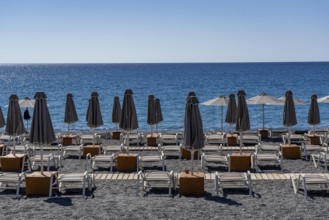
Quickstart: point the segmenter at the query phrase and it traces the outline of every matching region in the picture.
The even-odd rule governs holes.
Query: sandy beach
[[[329,195],[326,191],[310,191],[308,202],[304,198],[302,192],[295,194],[290,186],[289,180],[253,180],[253,196],[249,196],[247,190],[227,190],[225,198],[221,193],[217,197],[213,180],[205,180],[205,195],[201,197],[187,197],[179,195],[179,188],[174,192],[173,197],[169,197],[167,190],[153,190],[146,192],[141,191],[136,195],[136,180],[95,180],[96,188],[87,193],[87,199],[82,198],[80,190],[69,190],[52,198],[44,197],[26,197],[23,187],[20,200],[14,198],[15,190],[2,190],[0,194],[0,219],[247,219],[327,219],[329,215],[326,211]],[[319,173],[324,172],[324,167],[316,168],[307,160],[302,159],[292,160],[283,159],[284,171],[272,166],[263,167],[262,172],[267,173]],[[70,156],[63,161],[63,167],[57,171],[62,172],[75,172],[84,170],[84,160],[79,160],[77,156]],[[173,170],[178,173],[190,168],[191,160],[180,160],[176,157],[170,157],[165,160],[166,171]],[[95,169],[92,173],[98,173],[108,174],[110,169],[106,167]],[[162,169],[154,164],[144,169],[149,171]],[[200,161],[194,161],[196,171],[201,171]],[[106,144],[118,144],[116,140],[108,140]],[[143,154],[153,154],[157,151],[137,152]],[[205,173],[214,173],[217,169],[208,169]],[[219,172],[226,172],[220,168]]]

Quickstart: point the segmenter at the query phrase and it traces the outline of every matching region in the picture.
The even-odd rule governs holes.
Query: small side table
[[[157,146],[157,134],[155,133],[151,133],[153,134],[148,134],[147,137],[147,146]]]
[[[21,168],[26,164],[23,163],[28,160],[28,156],[25,154],[18,154],[12,155],[14,154],[9,154],[5,156],[1,156],[1,171],[4,172],[22,172],[24,169]]]
[[[50,184],[51,177],[53,174],[53,181],[54,183],[56,179],[58,174],[57,172],[43,172],[43,174],[40,173],[42,172],[34,172],[30,174],[26,174],[26,179],[25,177],[26,185],[26,195],[46,196],[50,195],[49,194]]]
[[[269,134],[269,131],[265,129],[263,130],[259,130],[259,134],[261,135],[261,138],[268,138]]]
[[[83,155],[85,159],[87,157],[85,156],[89,153],[91,154],[91,158],[92,157],[96,155],[99,155],[100,154],[100,150],[101,150],[99,145],[85,145],[87,146],[83,146]]]
[[[230,161],[231,171],[247,171],[251,169],[252,167],[251,158],[251,154],[249,153],[241,153],[243,154],[237,153],[232,153],[230,159]]]
[[[73,144],[72,140],[77,138],[77,136],[75,135],[71,135],[72,134],[68,135],[64,135],[63,138],[62,145],[64,146],[68,146]]]
[[[227,139],[227,145],[230,146],[236,146],[237,144],[237,139],[238,135],[234,134],[228,134],[226,135]]]
[[[286,145],[281,144],[280,146],[281,148],[282,156],[287,159],[300,159],[301,157],[301,147],[295,144],[284,144]]]
[[[120,138],[121,132],[119,131],[113,131],[112,134],[112,139],[119,140],[120,140]]]
[[[305,134],[305,135],[309,140],[311,145],[321,145],[320,140],[320,136],[316,134]]]
[[[180,195],[189,196],[203,196],[204,194],[204,173],[202,172],[193,172],[193,176],[190,170],[188,173],[184,172],[182,172],[181,171],[179,180],[180,186],[179,185]]]
[[[137,171],[137,154],[120,154],[117,156],[116,163],[116,169],[119,171],[123,171],[130,172],[128,171],[135,172]]]

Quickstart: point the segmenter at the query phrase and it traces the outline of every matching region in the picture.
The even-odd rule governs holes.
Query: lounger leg
[[[327,166],[327,157],[328,156],[324,155],[324,168],[326,169],[325,171],[326,173],[328,169]]]
[[[136,193],[137,197],[139,193],[140,181],[140,176],[138,173],[137,182],[136,186],[137,185],[136,189]]]
[[[111,158],[110,165],[110,172],[113,173],[113,158]]]
[[[172,180],[173,179],[169,178],[169,197],[171,194],[171,192]]]
[[[219,189],[218,182],[218,175],[216,173],[215,181],[216,193],[217,197],[219,193],[218,191],[219,191],[218,187]]]
[[[306,201],[307,199],[307,192],[306,179],[307,178],[303,177],[303,183],[304,193],[304,197]]]
[[[19,196],[20,186],[21,180],[21,176],[19,176],[17,185],[16,194],[16,198],[20,197]]]
[[[49,192],[49,197],[52,197],[52,193],[53,181],[53,175],[52,173],[50,179]]]
[[[83,180],[83,194],[82,192],[84,198],[85,196],[85,187],[86,177],[84,177]]]

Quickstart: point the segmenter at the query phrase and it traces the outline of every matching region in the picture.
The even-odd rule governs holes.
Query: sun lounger
[[[291,133],[290,138],[291,143],[302,144],[300,143],[305,143],[306,140],[305,139],[304,135],[300,134],[292,134]],[[288,144],[288,134],[283,134],[282,136],[282,140],[284,145],[287,144]]]
[[[144,140],[144,135],[142,133],[138,132],[132,132],[130,133],[129,134],[129,145],[135,145],[139,146],[144,143],[143,138]],[[122,141],[125,146],[126,146],[128,142],[127,139],[128,136],[127,133],[122,133]]]
[[[146,163],[160,163],[160,165],[161,165],[163,172],[165,168],[164,165],[164,153],[163,155],[162,151],[160,155],[148,155],[144,156],[140,155],[138,156],[137,165],[137,169],[141,168],[139,167],[144,167]]]
[[[326,151],[327,147],[327,144],[321,145],[323,146],[319,145],[314,145],[302,143],[301,147],[305,158],[308,158],[309,155],[316,154],[320,154],[322,152]]]
[[[25,174],[24,172],[20,173],[4,173],[0,172],[0,188],[3,189],[16,189],[16,198],[20,197],[19,196],[20,189],[21,185],[25,180]]]
[[[58,166],[57,162],[56,160],[53,154],[54,153],[49,153],[51,154],[47,154],[43,155],[43,157],[41,160],[41,156],[40,154],[32,156],[28,159],[31,161],[31,168],[33,171],[33,167],[37,164],[40,165],[42,164],[47,166],[47,171],[51,170],[50,169],[51,163],[53,163],[53,165],[56,169]]]
[[[167,144],[171,145],[175,144],[173,145],[179,145],[179,143],[177,134],[172,134],[160,133],[158,137],[158,140],[161,145],[167,145]]]
[[[218,144],[218,145],[220,144],[224,145],[225,143],[225,135],[221,133],[217,133],[219,134],[205,134],[205,142],[206,146],[208,144]]]
[[[243,134],[242,136],[243,145],[246,144],[259,144],[261,140],[261,138],[260,134],[254,133],[256,134]],[[239,143],[241,139],[241,138],[239,135],[238,138]]]
[[[49,197],[52,197],[53,189],[58,189],[59,191],[63,191],[67,189],[68,188],[81,188],[82,190],[82,196],[86,198],[86,188],[88,188],[90,192],[91,190],[94,185],[94,175],[91,173],[87,171],[88,167],[88,164],[92,163],[91,162],[91,155],[87,153],[86,157],[85,166],[85,172],[81,173],[60,173],[54,182],[54,175],[51,175]]]
[[[302,189],[304,192],[304,196],[305,200],[307,200],[308,190],[324,190],[328,191],[329,189],[329,178],[326,176],[322,174],[300,174],[296,175],[292,175],[291,178],[291,184],[293,187],[295,193],[299,193],[297,192]]]
[[[249,189],[249,195],[252,195],[252,184],[251,175],[249,171],[246,173],[240,173],[234,172],[224,173],[220,173],[216,172],[215,177],[215,184],[216,192],[217,196],[219,194],[219,190],[221,190],[224,195],[224,189],[231,189],[244,188]]]
[[[105,156],[108,153],[122,153],[124,149],[123,146],[124,145],[105,145],[107,146],[103,146],[103,152]]]
[[[83,151],[83,146],[82,144],[80,145],[70,145],[64,146],[62,147],[63,151],[63,158],[67,158],[65,157],[70,153],[78,154],[79,155],[79,159],[81,159]]]
[[[15,148],[15,153],[29,154],[31,152],[28,152],[34,150],[27,144],[25,145],[16,145]],[[6,149],[6,151],[9,151],[9,153],[13,153],[14,147],[15,146],[8,146]]]
[[[148,188],[168,188],[169,193],[168,193],[170,197],[172,194],[172,189],[176,190],[176,184],[177,178],[174,173],[173,171],[168,172],[164,171],[150,172],[144,173],[141,171],[138,172],[137,187],[137,194],[138,194],[141,187],[144,192]]]
[[[164,155],[164,157],[171,155],[178,156],[180,160],[181,158],[181,150],[180,146],[176,145],[165,145],[159,144],[158,147],[159,151],[163,153]]]
[[[207,165],[208,166],[213,166],[220,167],[224,167],[228,169],[228,172],[230,172],[230,156],[229,154],[225,156],[221,155],[206,155],[204,152],[201,156],[201,167],[204,171]]]
[[[259,165],[276,165],[280,166],[282,172],[283,168],[282,163],[283,161],[281,152],[277,152],[279,153],[255,153],[254,156],[254,160],[256,169],[260,170]]]
[[[316,168],[323,164],[325,168],[325,171],[328,171],[328,165],[327,165],[329,161],[329,152],[322,152],[315,154],[311,154],[311,157],[310,162],[314,162],[313,163]]]
[[[271,153],[278,153],[280,150],[280,146],[266,143],[260,142],[262,143],[257,144],[255,150],[256,153],[262,152]]]
[[[201,150],[201,152],[207,154],[211,154],[209,153],[214,154],[214,153],[216,154],[221,153],[221,149],[222,145],[221,146],[217,145],[210,145],[208,144],[204,146]]]
[[[102,164],[106,163],[109,167],[110,165],[110,172],[113,172],[113,167],[115,164],[116,156],[118,155],[114,154],[110,154],[112,155],[96,155],[91,158],[91,166],[94,170],[96,168],[96,164],[102,163]]]
[[[101,139],[99,134],[98,136],[95,132],[95,134],[84,134],[80,135],[80,144],[82,144],[82,145],[95,143],[96,144],[101,144]]]

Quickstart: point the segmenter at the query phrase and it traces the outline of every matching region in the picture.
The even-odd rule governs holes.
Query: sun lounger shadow
[[[219,203],[229,205],[240,206],[243,204],[236,201],[226,197],[223,197],[213,196],[209,193],[212,196],[207,196],[206,195],[205,200]]]
[[[180,159],[179,156],[171,155],[166,155],[166,160],[169,159],[169,160],[174,159]]]
[[[268,172],[276,171],[277,172],[281,172],[281,167],[277,165],[258,165],[259,169],[260,167],[261,173]]]
[[[144,192],[143,197],[148,197],[150,195],[157,197],[168,197],[168,189],[160,188],[150,188],[150,189]],[[171,197],[173,198],[178,195],[178,191],[173,189],[172,188],[172,192]]]
[[[80,160],[79,155],[66,155],[65,159],[70,159],[79,160],[79,158]]]
[[[51,197],[53,198],[49,198],[43,201],[47,203],[52,203],[62,206],[73,206],[73,203],[71,198],[63,197]]]
[[[140,168],[140,170],[145,171],[165,171],[167,170],[165,164],[164,166],[164,170],[161,169],[163,168],[155,165],[153,166],[144,166]]]
[[[220,172],[227,172],[227,168],[225,167],[219,167],[221,166],[215,167],[211,166],[207,166],[208,173],[209,172],[217,172],[215,171]]]

